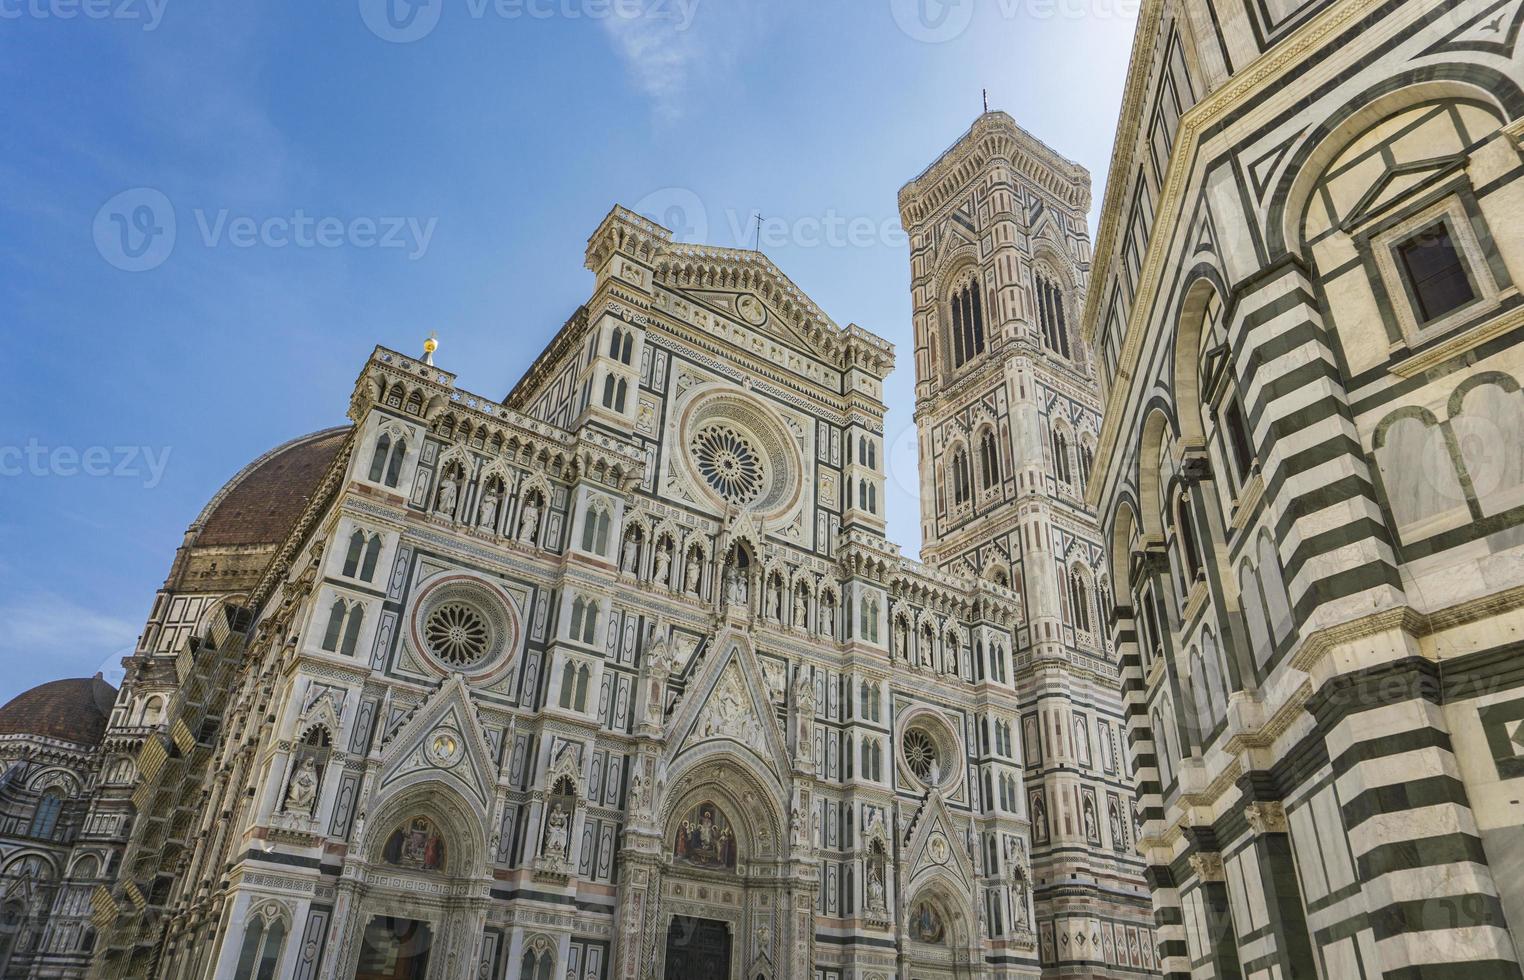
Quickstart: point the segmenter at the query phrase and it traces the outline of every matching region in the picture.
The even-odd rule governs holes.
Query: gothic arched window
[[[63,794],[55,789],[49,789],[42,794],[35,810],[28,836],[41,839],[51,839],[55,833],[63,803]]]
[[[377,441],[374,452],[369,476],[370,482],[379,483],[395,489],[400,481],[401,469],[406,453],[406,441],[400,438],[394,440],[390,434],[383,433]]]
[[[584,518],[582,550],[601,555],[607,551],[610,525],[610,517],[605,507],[595,506],[588,510]]]
[[[1068,359],[1071,355],[1063,292],[1050,276],[1039,272],[1034,278],[1036,286],[1038,313],[1044,345]]]
[[[1071,470],[1068,438],[1061,429],[1054,428],[1052,432],[1052,446],[1054,461],[1054,472],[1058,481],[1063,484],[1071,484]]]
[[[998,448],[993,429],[985,429],[980,441],[981,473],[983,485],[987,488],[995,486],[1000,480],[1000,465]]]
[[[236,980],[274,980],[284,946],[287,932],[285,920],[272,909],[268,908],[249,917],[247,928],[238,963],[234,973]]]
[[[340,654],[344,656],[353,656],[356,650],[363,619],[363,608],[358,602],[350,603],[339,597],[331,606],[329,619],[322,644],[323,650]]]
[[[951,344],[954,368],[960,367],[985,350],[984,325],[984,316],[977,277],[971,276],[955,289],[950,299],[951,311]]]
[[[970,475],[967,453],[960,448],[954,452],[952,460],[952,473],[954,502],[955,506],[960,506],[969,502],[971,498]]]

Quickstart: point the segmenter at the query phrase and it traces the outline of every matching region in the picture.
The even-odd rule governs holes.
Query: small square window
[[[1468,275],[1465,263],[1451,236],[1448,225],[1442,221],[1428,226],[1400,243],[1396,249],[1417,306],[1421,322],[1429,323],[1475,300],[1477,295]]]

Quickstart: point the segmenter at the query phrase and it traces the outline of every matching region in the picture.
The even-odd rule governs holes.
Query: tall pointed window
[[[985,350],[984,315],[977,276],[971,276],[954,290],[950,300],[951,310],[951,342],[954,369],[960,367]]]
[[[983,485],[987,488],[992,487],[1000,482],[1000,465],[997,444],[993,429],[986,429],[982,435],[980,447],[981,463],[981,474]]]
[[[952,463],[952,473],[954,505],[961,506],[968,503],[971,499],[970,476],[967,453],[961,448],[954,452]]]
[[[1054,472],[1056,477],[1061,484],[1071,484],[1071,470],[1068,437],[1059,429],[1055,428],[1052,432],[1052,444]]]
[[[369,474],[370,481],[394,488],[399,485],[402,466],[406,455],[406,441],[400,438],[394,440],[390,434],[383,433],[376,442]]]
[[[1039,320],[1044,344],[1051,350],[1068,359],[1071,355],[1063,292],[1051,277],[1039,272],[1034,278]]]

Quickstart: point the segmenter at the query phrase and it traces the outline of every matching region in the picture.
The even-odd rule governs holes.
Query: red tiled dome
[[[218,547],[280,544],[293,527],[349,434],[351,427],[345,426],[309,435],[279,447],[249,465],[222,489],[197,522],[202,526],[194,541],[195,547]]]
[[[97,674],[94,678],[60,680],[43,684],[19,695],[0,709],[0,735],[31,735],[58,739],[89,746],[100,744],[118,691]]]

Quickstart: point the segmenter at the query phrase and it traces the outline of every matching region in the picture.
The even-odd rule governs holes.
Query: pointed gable
[[[469,690],[462,676],[457,674],[448,679],[414,714],[384,746],[377,791],[385,795],[425,780],[438,779],[448,782],[485,810],[489,808],[495,781],[495,767],[490,746],[469,697]]]

